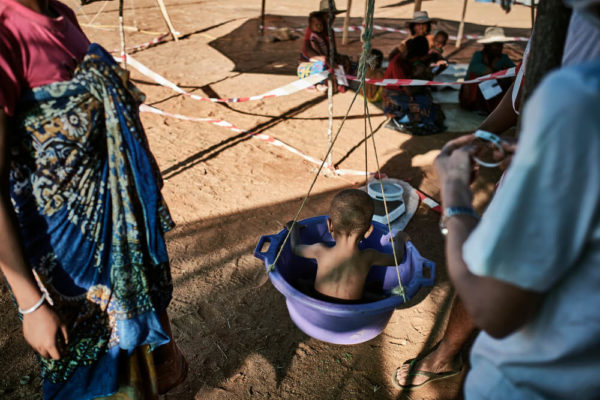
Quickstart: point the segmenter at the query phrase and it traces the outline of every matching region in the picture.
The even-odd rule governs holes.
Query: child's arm
[[[290,232],[290,244],[292,252],[296,255],[301,257],[317,259],[322,252],[326,248],[327,247],[320,243],[317,243],[309,245],[301,244],[300,239],[299,229],[301,228],[297,221],[294,225],[292,220],[286,223],[286,227]]]
[[[373,253],[371,265],[379,265],[384,266],[395,265],[397,260],[398,264],[401,263],[403,258],[406,251],[406,243],[411,239],[405,232],[400,232],[393,238],[394,242],[394,248],[396,253],[396,260],[394,257],[393,253],[388,254],[377,251],[373,251]]]

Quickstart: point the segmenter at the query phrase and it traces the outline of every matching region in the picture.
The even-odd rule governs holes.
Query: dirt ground
[[[282,148],[209,123],[183,121],[151,114],[141,115],[154,153],[165,178],[163,193],[178,226],[167,236],[175,288],[170,311],[175,338],[191,365],[187,382],[166,395],[165,399],[450,399],[459,397],[463,374],[406,393],[394,388],[390,376],[402,362],[437,343],[443,331],[453,294],[445,272],[443,241],[437,227],[439,215],[422,204],[406,229],[421,254],[437,263],[436,287],[421,290],[408,304],[397,310],[381,335],[365,343],[351,346],[331,345],[306,336],[290,320],[283,297],[270,283],[263,264],[252,253],[260,236],[277,232],[295,215],[315,175],[316,166]],[[293,81],[300,40],[268,43],[256,40],[260,0],[169,0],[166,4],[176,29],[183,35],[179,42],[170,41],[134,54],[135,59],[191,92],[210,97],[243,97],[262,93]],[[243,103],[217,104],[192,100],[156,84],[134,71],[132,76],[147,95],[147,104],[182,115],[223,119],[243,129],[276,137],[315,158],[322,158],[327,150],[328,98],[316,92],[303,91],[293,95]],[[375,133],[380,169],[391,177],[404,180],[436,199],[440,196],[431,164],[443,144],[461,132],[449,132],[427,137],[415,137],[382,128]],[[23,339],[18,320],[5,285],[0,285],[0,399],[41,399],[39,372],[34,355]],[[72,0],[65,0],[76,12],[89,38],[111,50],[119,47],[118,2],[99,2],[81,7]],[[527,35],[531,26],[529,7],[515,6],[510,14],[504,13],[497,4],[468,2],[467,33],[481,33],[486,25],[504,26],[511,35]],[[334,148],[332,158],[339,168],[365,170],[362,99],[353,107]],[[147,42],[167,30],[155,2],[148,0],[127,1],[125,13],[125,25],[136,26],[144,32],[126,32],[128,46]],[[301,217],[325,214],[330,200],[338,190],[362,183],[360,176],[320,176]],[[317,7],[319,1],[267,1],[267,25],[304,27],[308,13]],[[377,24],[399,27],[413,14],[412,1],[377,0],[375,15]],[[422,6],[454,35],[463,5],[461,0],[425,1]],[[476,183],[476,203],[481,209],[492,191],[498,173],[492,171],[482,175]],[[338,127],[355,94],[351,91],[334,95],[334,130]],[[404,35],[377,31],[372,43],[387,54]],[[478,45],[471,40],[457,52],[452,41],[447,48],[453,60],[465,62]],[[358,33],[351,33],[349,45],[340,46],[340,52],[356,56],[361,49]],[[363,12],[362,2],[355,2],[351,12],[353,23],[359,23]],[[521,59],[522,43],[506,46],[514,61]],[[375,128],[385,120],[380,109],[369,108]],[[368,148],[368,170],[377,170],[374,151]],[[338,8],[345,8],[345,1],[338,0]]]

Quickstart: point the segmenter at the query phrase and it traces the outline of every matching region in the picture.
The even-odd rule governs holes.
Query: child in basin
[[[300,243],[298,224],[287,223],[286,227],[292,231],[290,236],[292,252],[301,257],[317,259],[317,273],[314,285],[314,296],[323,300],[340,303],[358,303],[362,299],[366,279],[371,267],[375,265],[389,266],[395,264],[394,255],[385,253],[372,249],[358,249],[359,242],[370,235],[373,229],[371,222],[374,211],[373,199],[365,192],[357,189],[346,189],[336,195],[331,203],[329,217],[327,221],[329,231],[335,242],[334,246],[329,246],[323,243],[317,243],[308,245]],[[405,244],[409,237],[401,232],[393,239],[398,263],[402,261],[405,251]]]

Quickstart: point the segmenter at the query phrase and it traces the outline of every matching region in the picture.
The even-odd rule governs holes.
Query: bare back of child
[[[299,243],[298,225],[289,223],[287,227],[291,230],[291,245],[293,253],[301,257],[317,259],[317,273],[314,286],[316,292],[327,297],[347,301],[357,301],[362,299],[367,276],[372,266],[377,265],[393,265],[395,261],[394,255],[380,252],[373,249],[359,249],[359,242],[370,235],[373,229],[371,222],[374,210],[373,201],[366,192],[356,189],[347,189],[337,194],[334,198],[330,207],[330,214],[327,221],[329,230],[335,242],[333,246],[322,243],[306,245]],[[396,235],[395,242],[396,258],[400,263],[405,251],[405,235]]]

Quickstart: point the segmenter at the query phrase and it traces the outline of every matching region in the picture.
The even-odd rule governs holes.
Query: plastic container
[[[381,188],[383,188],[388,209],[390,222],[395,220],[405,213],[406,208],[403,196],[404,196],[404,188],[399,184],[392,181],[388,181],[384,179],[380,182],[379,180],[374,180],[368,183],[367,188],[367,192],[371,198],[373,198],[375,202],[375,210],[373,220],[382,224],[387,224],[386,210],[384,205],[383,196]]]
[[[366,285],[379,294],[382,299],[371,302],[358,304],[342,304],[327,302],[310,296],[299,289],[302,283],[314,284],[317,267],[315,260],[302,258],[293,254],[288,240],[275,267],[269,274],[269,278],[276,289],[285,296],[287,306],[290,316],[299,329],[308,335],[322,341],[338,344],[352,344],[361,343],[376,337],[386,326],[395,308],[405,302],[403,296],[391,294],[391,290],[398,286],[396,266],[373,266],[368,276]],[[401,278],[407,300],[414,296],[421,287],[434,285],[435,276],[435,264],[421,256],[415,247],[409,241],[405,258],[399,266]],[[300,230],[301,242],[305,244],[320,242],[334,242],[327,229],[327,216],[319,216],[297,222],[306,227]],[[268,272],[287,233],[285,229],[276,234],[262,236],[259,240],[254,255],[264,261]],[[371,235],[360,243],[360,248],[373,248],[390,254],[392,250],[387,230],[384,225],[374,222],[374,229]],[[261,250],[268,245],[264,252]]]

